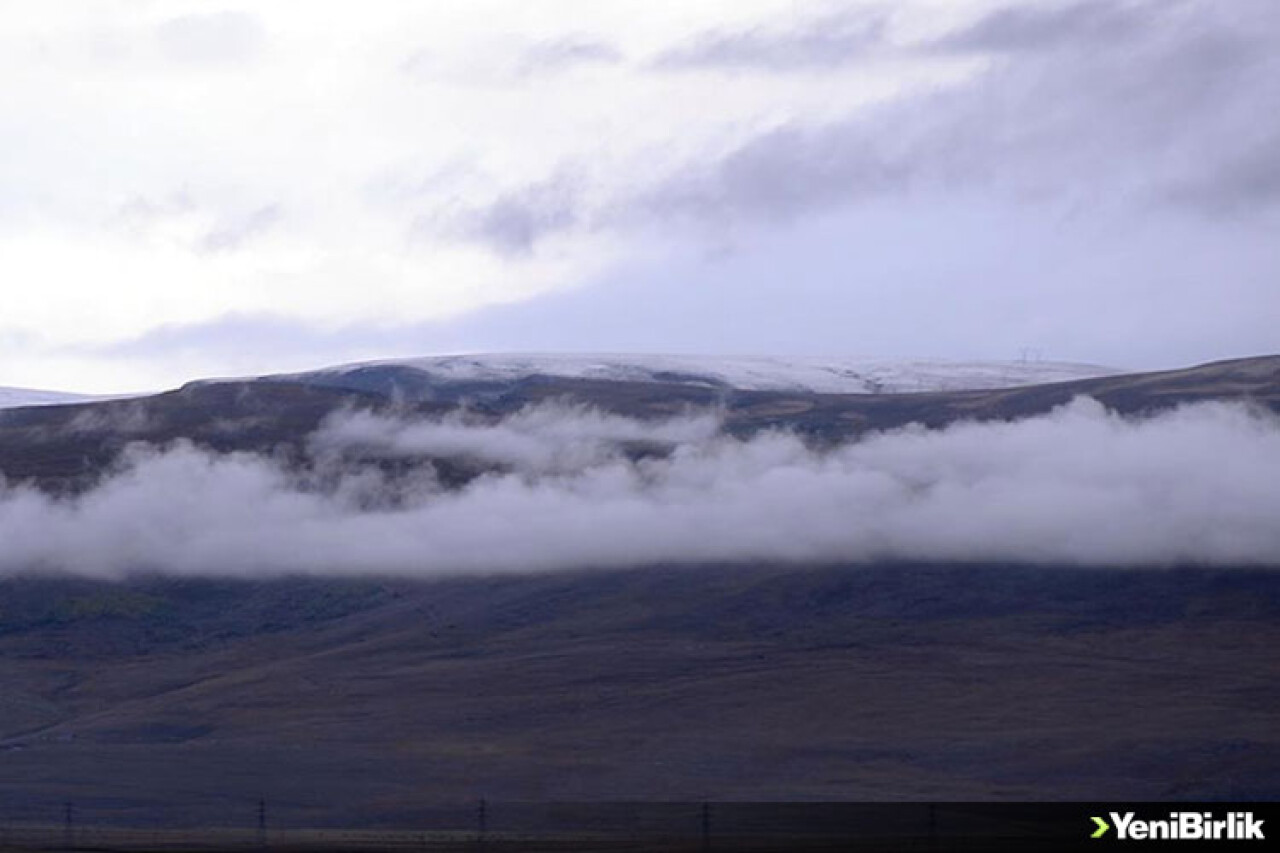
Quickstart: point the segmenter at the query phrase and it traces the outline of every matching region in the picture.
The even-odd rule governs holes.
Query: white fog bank
[[[140,571],[219,575],[275,573],[386,573],[419,576],[728,561],[853,562],[887,559],[1024,562],[1155,567],[1179,564],[1280,565],[1280,418],[1236,404],[1197,404],[1145,419],[1123,419],[1086,398],[1043,416],[1010,423],[962,423],[938,431],[910,428],[872,435],[828,451],[814,451],[792,434],[766,433],[745,441],[723,436],[710,416],[691,416],[654,424],[574,408],[535,408],[496,424],[457,418],[424,422],[352,413],[331,419],[311,439],[314,467],[301,475],[273,460],[249,454],[216,455],[187,445],[132,451],[119,470],[87,493],[61,500],[22,486],[0,488],[0,573],[53,570],[112,577]],[[393,480],[349,461],[356,454],[385,456],[460,455],[501,466],[455,490],[441,488],[429,471]],[[628,441],[662,447],[659,454],[627,454]]]

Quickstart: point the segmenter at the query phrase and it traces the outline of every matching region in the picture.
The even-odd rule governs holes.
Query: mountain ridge
[[[535,376],[605,381],[669,383],[752,391],[785,391],[809,393],[894,393],[998,388],[1111,375],[1121,372],[1110,367],[1063,362],[1017,361],[882,360],[797,357],[587,353],[486,353],[355,362],[298,373],[258,377],[264,379],[341,383],[343,378],[383,368],[419,372],[439,384],[477,384],[513,382]]]
[[[357,367],[357,380],[335,384],[322,374],[295,374],[245,380],[198,380],[171,391],[147,396],[0,410],[0,477],[58,491],[90,486],[132,442],[163,445],[183,439],[217,452],[245,451],[269,454],[301,448],[328,415],[341,410],[385,410],[430,420],[463,411],[496,420],[534,405],[568,402],[631,418],[662,419],[690,411],[716,411],[728,433],[744,436],[770,429],[790,430],[818,442],[838,442],[911,424],[936,428],[960,421],[1014,420],[1046,413],[1079,397],[1092,397],[1117,414],[1141,415],[1202,401],[1245,401],[1280,413],[1280,355],[1221,361],[1168,371],[1123,374],[1019,387],[906,393],[819,394],[795,391],[734,389],[675,381],[638,381],[534,375],[508,381],[440,384],[418,371],[396,364]]]

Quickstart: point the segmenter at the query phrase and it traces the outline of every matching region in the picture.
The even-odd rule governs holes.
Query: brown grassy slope
[[[0,803],[13,814],[43,813],[70,799],[100,820],[218,823],[257,797],[268,797],[281,820],[297,823],[409,823],[429,804],[474,798],[821,799],[1280,797],[1280,618],[1280,577],[1277,573],[884,566],[801,570],[713,567],[420,583],[282,580],[264,583],[138,580],[123,589],[163,602],[152,609],[92,602],[118,599],[122,588],[83,582],[26,581],[26,602],[50,601],[48,619],[11,619],[0,635],[0,680],[9,699],[0,705]]]

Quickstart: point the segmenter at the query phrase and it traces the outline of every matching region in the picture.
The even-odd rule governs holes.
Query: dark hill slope
[[[1280,796],[1280,574],[1272,572],[1083,570],[1074,568],[894,566],[800,570],[731,566],[430,581],[283,579],[256,582],[143,578],[116,585],[69,579],[11,579],[0,584],[0,798],[10,820],[54,812],[75,799],[83,820],[226,823],[263,795],[283,823],[408,823],[428,804],[476,798],[1128,799]]]

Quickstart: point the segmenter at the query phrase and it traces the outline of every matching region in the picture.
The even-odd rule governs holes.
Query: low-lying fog
[[[1152,566],[1184,564],[1280,565],[1280,418],[1236,404],[1197,404],[1145,419],[1121,419],[1090,399],[1080,399],[1047,415],[1011,423],[961,423],[939,431],[911,428],[877,434],[832,449],[816,450],[788,433],[766,433],[744,441],[723,435],[715,415],[691,415],[653,424],[571,407],[535,407],[495,425],[460,416],[432,421],[349,413],[333,416],[308,440],[308,463],[301,467],[254,454],[219,455],[181,444],[164,448],[135,447],[97,487],[72,498],[55,498],[24,486],[0,487],[0,573],[48,569],[104,576],[140,571],[236,575],[271,572],[439,574],[457,572],[525,571],[719,561],[865,561],[888,558]],[[429,464],[390,475],[366,463],[371,458],[408,459],[465,456],[493,469],[453,490],[440,486]]]

